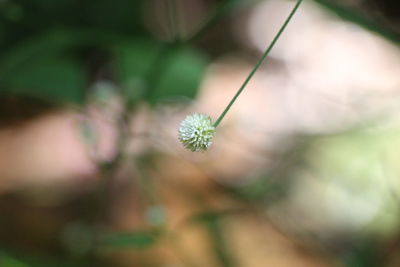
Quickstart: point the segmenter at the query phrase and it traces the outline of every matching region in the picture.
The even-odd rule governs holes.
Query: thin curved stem
[[[298,0],[296,4],[291,12],[281,27],[271,43],[270,44],[259,60],[246,79],[242,85],[229,103],[225,109],[214,123],[214,127],[217,127],[225,116],[238,97],[242,92],[249,82],[254,75],[255,73],[262,64],[268,55],[283,32],[297,10],[303,0]]]

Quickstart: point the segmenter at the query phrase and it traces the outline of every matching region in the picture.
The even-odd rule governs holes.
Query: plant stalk
[[[263,54],[244,82],[227,106],[212,126],[217,127],[230,109],[238,97],[242,92],[256,72],[262,64],[272,49],[279,38],[294,15],[298,9],[300,5],[303,0],[298,0],[296,4],[291,12],[275,36],[273,40]]]

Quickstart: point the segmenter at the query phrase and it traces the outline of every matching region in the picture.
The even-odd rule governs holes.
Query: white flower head
[[[210,147],[212,143],[212,139],[215,133],[215,127],[213,126],[211,118],[207,115],[195,113],[196,114],[189,115],[181,122],[179,130],[179,140],[183,143],[184,147],[194,152],[202,151],[206,151]]]

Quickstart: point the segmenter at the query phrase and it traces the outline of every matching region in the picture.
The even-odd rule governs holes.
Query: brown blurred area
[[[173,101],[151,105],[142,100],[126,115],[118,89],[111,92],[106,104],[97,104],[95,94],[84,107],[58,106],[34,99],[10,95],[2,96],[0,110],[0,247],[41,258],[49,255],[63,259],[90,259],[87,266],[180,267],[249,267],[400,266],[399,249],[399,145],[400,50],[398,44],[338,16],[314,1],[305,1],[264,65],[257,73],[219,127],[211,149],[204,153],[194,153],[184,150],[177,138],[179,123],[188,113],[201,112],[217,118],[246,77],[292,8],[294,1],[268,0],[257,2],[230,15],[214,27],[197,43],[198,47],[208,50],[211,56],[194,101]],[[377,21],[392,32],[400,33],[397,1],[334,1]],[[192,0],[181,6],[185,14],[182,34],[192,31],[193,25],[202,18],[213,1]],[[113,233],[139,233],[138,247],[124,246],[113,248],[99,246],[103,236]],[[169,40],[168,30],[159,28],[149,16],[148,27],[158,39]],[[149,1],[142,10],[161,20],[162,6],[153,10],[154,1]],[[104,85],[104,80],[100,79],[93,84]],[[118,86],[107,81],[107,86]]]

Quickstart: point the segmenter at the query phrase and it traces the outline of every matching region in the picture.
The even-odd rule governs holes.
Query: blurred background
[[[186,151],[177,139],[179,122],[192,112],[205,113],[216,119],[245,79],[294,6],[294,0],[0,0],[0,267],[51,266],[213,267],[307,267],[342,266],[349,267],[400,266],[400,56],[400,8],[397,0],[305,0],[265,62],[219,126],[211,149],[203,154]]]

